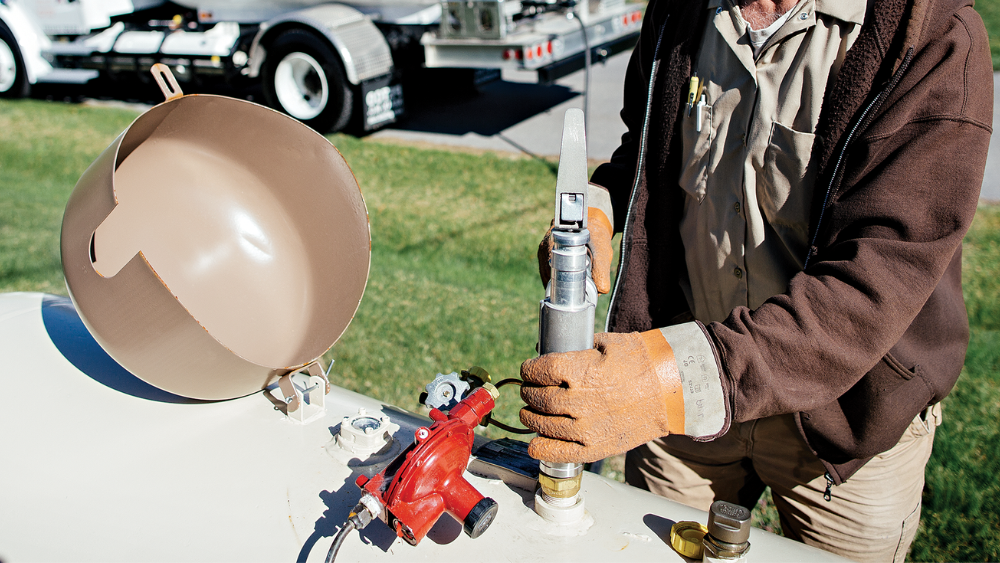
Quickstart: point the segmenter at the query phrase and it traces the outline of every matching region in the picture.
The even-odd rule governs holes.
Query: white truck
[[[623,0],[271,0],[0,0],[0,97],[28,96],[34,84],[84,84],[99,78],[148,80],[151,65],[167,64],[188,93],[215,84],[249,87],[259,82],[266,104],[324,132],[343,130],[369,131],[396,121],[403,113],[404,84],[445,83],[432,69],[448,69],[472,82],[499,77],[501,69],[537,70],[539,82],[547,83],[583,67],[587,50],[597,60],[630,48],[637,40],[643,4],[628,4]]]

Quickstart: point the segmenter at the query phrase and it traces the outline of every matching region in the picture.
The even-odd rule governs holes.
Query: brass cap
[[[683,556],[692,559],[701,559],[703,554],[703,545],[702,541],[704,536],[708,531],[706,527],[699,522],[689,521],[682,521],[674,524],[671,529],[670,534],[670,543],[673,549]]]

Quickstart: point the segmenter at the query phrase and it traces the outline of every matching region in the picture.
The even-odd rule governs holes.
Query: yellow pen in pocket
[[[687,113],[690,117],[692,107],[694,106],[700,92],[700,85],[701,81],[696,74],[691,77],[689,84],[689,91],[688,91],[686,107]]]

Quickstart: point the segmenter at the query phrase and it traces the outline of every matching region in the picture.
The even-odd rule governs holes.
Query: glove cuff
[[[601,230],[602,234],[606,233],[607,238],[610,240],[613,235],[613,228],[610,221],[604,211],[597,207],[592,207],[588,206],[588,229],[593,233]]]
[[[610,272],[613,253],[611,242],[614,234],[613,227],[604,212],[598,207],[588,207],[588,228],[591,234],[589,246],[591,250],[593,279],[599,294],[606,294],[611,290]]]
[[[664,407],[667,417],[667,433],[672,434],[685,434],[686,418],[681,376],[672,347],[665,338],[661,330],[655,329],[639,334],[647,350],[654,371],[660,383]]]
[[[609,192],[604,188],[593,184],[589,184],[587,198],[588,214],[590,210],[599,210],[604,214],[607,224],[610,228],[609,234],[613,236],[614,232],[613,209]],[[592,228],[588,223],[588,228]]]
[[[729,415],[722,381],[723,373],[712,344],[699,322],[688,322],[642,333],[657,333],[671,351],[670,360],[678,374],[681,400],[684,406],[682,411],[684,420],[683,433],[697,440],[711,439],[724,433],[729,428]],[[676,424],[671,420],[671,429]]]

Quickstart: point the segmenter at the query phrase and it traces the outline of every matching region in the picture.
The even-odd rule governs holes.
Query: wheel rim
[[[17,69],[15,57],[13,52],[9,46],[4,40],[0,39],[0,93],[6,92],[11,89],[15,82]]]
[[[279,102],[288,114],[300,120],[309,120],[321,114],[326,107],[329,100],[329,87],[325,73],[320,64],[310,55],[300,52],[294,52],[285,56],[276,67],[274,79],[275,92]]]

